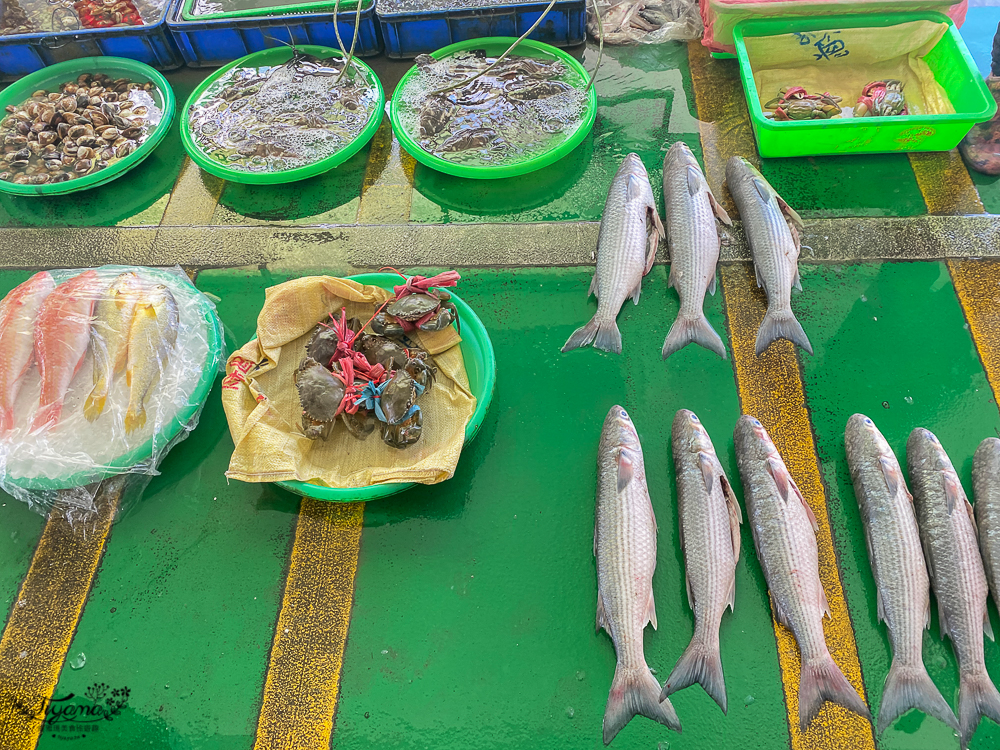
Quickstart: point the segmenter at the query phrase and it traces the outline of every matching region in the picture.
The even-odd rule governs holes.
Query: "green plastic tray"
[[[178,412],[171,424],[157,436],[167,444],[188,426],[206,400],[219,374],[223,355],[223,338],[221,322],[211,302],[202,295],[202,312],[205,320],[208,356],[198,382],[186,406]],[[153,455],[153,436],[148,441],[114,460],[100,469],[80,472],[66,477],[6,478],[10,483],[27,490],[51,491],[79,487],[110,478],[146,461]],[[168,269],[141,267],[142,276],[161,280],[171,284],[190,283]],[[122,271],[135,270],[135,267],[121,266]],[[80,272],[87,269],[73,269]]]
[[[378,100],[372,111],[368,123],[354,141],[328,157],[312,164],[279,172],[252,173],[228,168],[207,156],[198,145],[191,132],[188,114],[192,106],[202,98],[209,87],[231,70],[238,67],[255,67],[280,65],[290,60],[293,53],[291,47],[279,47],[256,52],[239,59],[223,67],[211,75],[196,88],[184,105],[180,126],[181,139],[184,147],[191,159],[207,172],[230,181],[245,184],[283,184],[305,179],[327,172],[345,162],[367,144],[375,134],[381,122],[385,106],[385,96],[380,80],[371,68],[356,58],[351,63],[363,69],[378,89]],[[343,57],[339,50],[315,45],[296,46],[298,51],[324,58]]]
[[[152,82],[156,88],[151,93],[162,113],[162,119],[136,151],[107,168],[80,178],[54,184],[34,185],[19,185],[0,180],[0,192],[23,196],[59,195],[77,192],[102,185],[119,177],[137,166],[152,153],[169,131],[175,109],[174,95],[166,79],[157,71],[147,65],[130,59],[114,57],[86,57],[55,64],[30,74],[11,84],[0,93],[0,113],[8,105],[17,105],[30,98],[34,91],[41,89],[54,90],[62,83],[73,80],[83,73],[104,73],[115,78],[125,77],[137,82]]]
[[[475,179],[495,179],[527,174],[553,163],[567,155],[588,136],[595,122],[597,105],[596,92],[592,86],[588,92],[586,112],[577,129],[569,138],[541,154],[517,163],[495,166],[457,164],[427,152],[403,127],[400,118],[400,102],[408,84],[418,73],[415,65],[400,80],[390,104],[390,118],[393,129],[403,148],[417,161],[427,166],[450,175]],[[558,59],[580,75],[584,81],[588,81],[590,75],[583,65],[565,51],[541,42],[526,40],[521,42],[511,55]],[[517,39],[505,37],[488,37],[479,39],[471,39],[447,46],[430,54],[434,59],[442,59],[470,49],[485,49],[487,56],[499,56]]]
[[[935,12],[832,16],[816,18],[761,19],[742,21],[735,26],[734,35],[741,76],[761,157],[772,157],[926,151],[947,151],[957,146],[974,124],[988,120],[995,114],[997,107],[958,31],[949,17]],[[947,23],[949,29],[924,59],[946,92],[957,113],[952,114],[778,122],[765,119],[744,40],[748,37],[770,36],[795,32],[832,31],[845,28],[887,27],[919,20]],[[814,62],[813,46],[802,46],[804,58]]]
[[[183,20],[196,21],[220,19],[300,14],[320,12],[333,12],[335,4],[332,0],[319,0],[315,2],[293,3],[256,8],[250,8],[225,12],[202,14],[195,14],[191,11],[196,0],[185,0],[181,15]],[[338,12],[349,10],[357,10],[358,0],[342,0],[338,7]],[[370,2],[363,2],[362,9],[370,6]]]
[[[462,338],[460,345],[468,375],[471,391],[477,400],[476,407],[466,427],[465,442],[469,442],[477,435],[493,397],[496,378],[496,362],[493,346],[483,323],[470,306],[450,291],[452,301],[458,309]],[[386,497],[411,488],[416,483],[402,483],[380,484],[359,488],[332,488],[299,481],[284,481],[275,483],[292,493],[320,500],[339,502],[367,501]],[[401,283],[399,275],[387,273],[372,273],[347,277],[357,282],[389,289]]]

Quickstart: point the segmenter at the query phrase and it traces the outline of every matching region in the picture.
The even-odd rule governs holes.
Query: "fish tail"
[[[32,432],[48,427],[57,423],[61,415],[62,401],[58,401],[45,404],[41,404],[36,414],[32,424]]]
[[[893,661],[886,679],[878,715],[877,731],[880,735],[894,720],[911,709],[916,708],[928,715],[936,718],[958,731],[958,722],[954,713],[930,678],[923,664],[916,666],[902,666]]]
[[[603,319],[595,315],[588,323],[574,332],[563,346],[561,351],[565,352],[589,345],[593,342],[595,347],[602,350],[621,354],[622,348],[621,335],[615,319]]]
[[[688,344],[693,342],[717,354],[723,359],[727,359],[727,352],[722,340],[705,316],[703,313],[698,317],[690,317],[679,315],[672,325],[665,339],[661,353],[663,359],[680,350]]]
[[[960,681],[958,701],[959,728],[961,747],[966,748],[983,715],[1000,724],[1000,695],[984,669],[978,673],[961,677]]]
[[[830,655],[826,654],[802,665],[798,700],[800,729],[804,732],[811,721],[818,713],[824,702],[828,700],[844,707],[871,721],[870,711],[856,690],[848,681]]]
[[[696,634],[678,661],[659,694],[664,698],[677,691],[696,683],[700,684],[709,696],[727,713],[727,700],[720,651],[718,643],[710,644]]]
[[[89,422],[93,422],[102,414],[105,407],[107,396],[107,390],[103,385],[99,383],[95,387],[91,393],[87,398],[84,405],[84,416]]]
[[[761,324],[756,341],[756,352],[758,356],[774,341],[781,338],[788,340],[799,346],[811,355],[813,350],[807,336],[791,310],[787,308],[774,310],[769,308]]]
[[[126,433],[130,434],[144,426],[146,422],[146,412],[144,407],[140,405],[137,411],[130,406],[125,415],[124,422]]]
[[[639,669],[626,669],[617,665],[608,700],[603,723],[603,738],[605,745],[609,744],[621,729],[636,715],[642,715],[680,732],[681,728],[679,720],[669,698],[661,702],[659,684],[645,665]]]

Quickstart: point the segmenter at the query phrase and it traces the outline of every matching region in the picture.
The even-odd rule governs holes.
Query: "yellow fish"
[[[146,424],[146,401],[150,393],[159,380],[176,343],[179,319],[177,303],[169,290],[164,286],[158,285],[146,291],[137,304],[129,334],[126,376],[130,391],[130,401],[124,420],[126,432],[132,433]]]
[[[84,416],[92,423],[103,413],[108,395],[116,377],[126,366],[129,335],[137,303],[142,293],[142,285],[135,273],[129,272],[120,275],[96,303],[91,331],[91,338],[94,363],[93,376],[94,388],[84,404]]]

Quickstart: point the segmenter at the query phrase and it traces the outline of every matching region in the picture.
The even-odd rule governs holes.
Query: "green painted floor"
[[[730,431],[740,411],[730,362],[690,346],[663,365],[658,348],[678,305],[659,266],[647,278],[641,303],[620,316],[626,352],[620,358],[590,350],[561,355],[558,347],[595,306],[585,301],[589,270],[465,271],[459,292],[481,315],[497,347],[498,379],[495,403],[452,480],[367,505],[354,603],[332,748],[401,747],[600,747],[600,724],[615,661],[608,636],[594,631],[596,580],[592,552],[595,447],[604,413],[616,401],[629,409],[642,438],[659,534],[658,568],[654,581],[660,628],[645,634],[647,661],[664,679],[692,633],[679,547],[668,430],[676,408],[692,408],[708,427],[729,477],[737,478]],[[197,430],[169,456],[141,502],[127,509],[115,527],[55,695],[83,694],[94,682],[131,689],[128,709],[89,737],[71,742],[43,734],[41,748],[249,748],[252,744],[262,685],[299,500],[272,486],[228,483],[223,475],[233,446],[215,389]],[[870,701],[877,703],[888,666],[888,641],[875,621],[874,590],[842,447],[843,424],[854,410],[873,417],[901,457],[908,429],[921,424],[937,432],[970,490],[971,456],[980,438],[997,433],[1000,420],[944,265],[935,262],[803,267],[803,291],[794,304],[817,352],[801,360],[844,582]],[[735,613],[723,618],[722,645],[731,710],[726,717],[697,686],[675,696],[683,735],[637,718],[621,734],[614,746],[635,748],[784,747],[787,727],[769,606],[749,531],[744,528]],[[197,286],[221,298],[219,309],[231,343],[249,339],[266,286],[285,280],[255,271],[202,271]],[[41,518],[7,497],[1,514],[11,542],[0,544],[0,594],[8,608],[41,529]],[[881,737],[882,748],[939,750],[953,742],[946,726],[912,713]],[[925,639],[925,662],[947,698],[954,700],[958,674],[949,647],[938,639],[936,617]],[[1000,743],[1000,727],[984,722],[970,747],[985,750]],[[719,330],[726,329],[721,298],[708,300],[708,315]],[[987,641],[987,667],[1000,678],[1000,647]],[[14,285],[24,274],[3,273],[0,292]],[[944,347],[928,358],[928,339]]]

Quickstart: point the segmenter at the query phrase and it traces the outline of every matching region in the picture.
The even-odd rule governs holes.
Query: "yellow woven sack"
[[[847,28],[839,30],[803,32],[759,37],[745,37],[746,49],[762,106],[778,96],[779,89],[801,85],[811,94],[828,93],[842,97],[840,107],[855,107],[864,86],[870,82],[889,79],[901,80],[909,114],[950,114],[956,112],[946,93],[923,58],[938,42],[948,29],[947,24],[928,21],[914,21],[881,28]]]
[[[301,428],[301,409],[293,378],[316,322],[346,307],[347,316],[368,320],[376,306],[392,296],[389,291],[348,280],[322,276],[297,279],[269,288],[257,324],[257,336],[229,358],[222,392],[223,404],[235,446],[227,477],[247,482],[304,481],[337,488],[354,488],[383,483],[406,482],[433,484],[452,477],[464,442],[466,424],[475,410],[476,400],[471,392],[457,333],[452,327],[433,334],[417,333],[420,342],[433,356],[439,372],[432,388],[418,400],[424,416],[421,440],[406,449],[391,448],[381,440],[378,429],[364,441],[357,440],[338,422],[328,441],[306,439]]]

